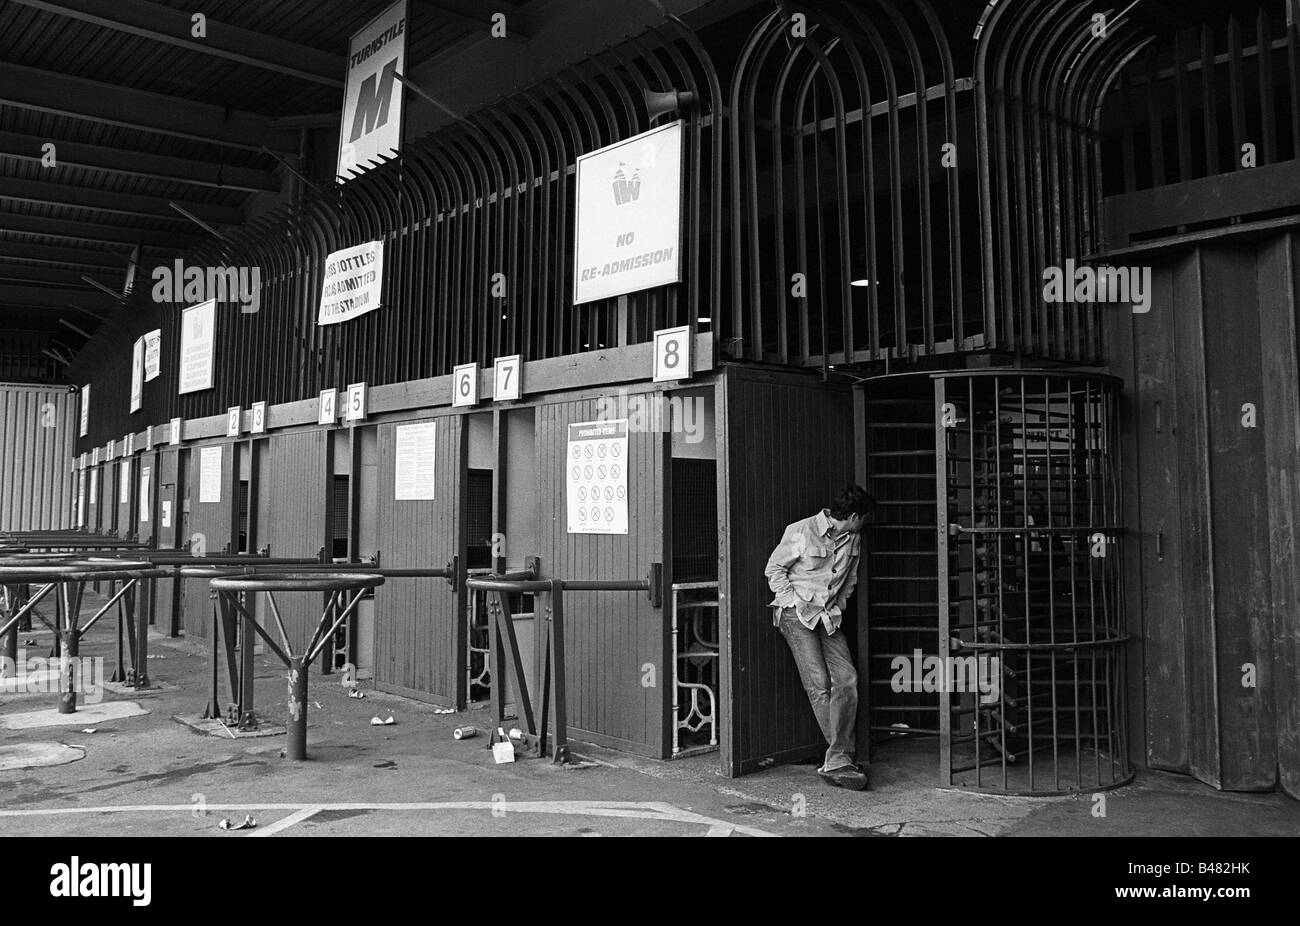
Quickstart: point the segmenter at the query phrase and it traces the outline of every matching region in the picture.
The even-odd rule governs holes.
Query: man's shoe
[[[868,785],[868,777],[854,766],[845,766],[828,771],[819,771],[820,777],[831,785],[857,791],[865,790]]]

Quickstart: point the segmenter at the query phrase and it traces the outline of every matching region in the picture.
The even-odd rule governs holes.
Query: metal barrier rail
[[[384,584],[385,578],[373,573],[326,571],[304,571],[292,573],[258,573],[215,577],[210,580],[210,586],[223,603],[223,612],[242,615],[245,628],[255,631],[270,649],[288,668],[287,757],[292,760],[306,760],[308,670],[311,663],[324,648],[327,639],[355,608],[365,591]],[[295,653],[274,598],[274,591],[301,592],[327,592],[331,596],[303,653]],[[284,648],[278,645],[241,601],[243,593],[265,593]],[[350,594],[350,600],[331,624],[338,605]]]
[[[75,660],[79,654],[80,640],[105,613],[133,589],[139,580],[157,577],[163,572],[142,561],[78,559],[57,555],[43,559],[18,555],[0,562],[0,585],[40,585],[40,589],[9,615],[0,629],[0,636],[13,633],[24,616],[34,614],[50,628],[66,660]],[[85,582],[103,580],[123,580],[123,586],[83,626],[79,624],[81,603]],[[70,668],[62,672],[58,713],[73,713],[76,709],[76,672]],[[55,620],[53,624],[34,611],[35,605],[52,591],[57,591]]]
[[[208,702],[202,715],[205,719],[218,719],[243,731],[257,730],[259,724],[255,708],[251,641],[254,632],[260,632],[243,606],[232,595],[218,594],[214,586],[209,671],[210,682]],[[317,561],[277,561],[270,557],[193,557],[176,567],[177,583],[193,579],[255,577],[268,575],[262,570],[288,564],[299,575],[361,575],[388,578],[443,578],[453,584],[457,573],[454,564],[436,568],[382,568],[360,563],[333,564]],[[343,619],[352,612],[355,602],[345,605],[337,594],[332,594],[326,604],[322,620],[331,620],[331,629],[320,639],[318,651],[324,648]],[[230,691],[229,710],[223,711],[220,681],[220,656],[224,652]],[[341,609],[345,612],[336,619],[332,619]],[[237,560],[224,563],[220,560]]]
[[[660,607],[662,598],[658,564],[653,564],[649,575],[644,580],[575,580],[520,578],[509,575],[468,579],[466,584],[469,589],[487,592],[493,679],[499,679],[508,662],[526,727],[525,742],[538,755],[544,755],[551,745],[553,761],[558,764],[568,763],[566,680],[564,661],[564,591],[647,591],[653,606]],[[539,602],[534,606],[535,620],[545,620],[545,628],[535,634],[537,658],[542,677],[539,689],[541,717],[537,718],[527,683],[509,608],[508,595],[528,592],[549,595],[544,608]],[[500,727],[505,719],[501,686],[494,683],[491,689],[491,709],[494,727]],[[549,742],[548,711],[552,699],[555,706],[555,733],[553,742]],[[489,738],[489,745],[500,737],[494,732]]]

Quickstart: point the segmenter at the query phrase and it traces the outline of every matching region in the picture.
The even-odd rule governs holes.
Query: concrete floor
[[[566,769],[538,759],[497,766],[482,738],[454,741],[451,730],[465,723],[486,726],[486,710],[440,715],[433,706],[373,691],[365,682],[365,699],[350,699],[336,677],[311,677],[307,763],[282,759],[283,736],[235,739],[199,733],[176,718],[196,718],[204,703],[208,660],[200,643],[151,635],[149,669],[156,691],[107,693],[101,705],[87,705],[73,724],[11,728],[30,712],[54,708],[55,695],[0,693],[0,835],[115,835],[310,836],[381,835],[753,836],[768,835],[1300,835],[1300,803],[1279,794],[1224,794],[1182,776],[1145,772],[1131,785],[1106,793],[1103,817],[1091,794],[1056,799],[1001,797],[937,788],[937,755],[933,742],[901,740],[877,751],[870,792],[848,792],[823,785],[811,764],[773,767],[737,780],[720,777],[716,753],[663,763],[575,743],[579,766]],[[282,670],[264,658],[258,660],[257,705],[264,719],[284,722],[285,701]],[[83,655],[112,657],[115,626],[106,620],[95,627],[82,649]],[[47,655],[51,635],[47,631],[22,634],[30,654]],[[221,820],[241,821],[253,816],[258,826],[237,832],[220,828]],[[370,718],[392,714],[395,725],[372,726]]]

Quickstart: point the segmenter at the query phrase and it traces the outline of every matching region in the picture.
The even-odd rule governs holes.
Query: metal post
[[[203,719],[220,719],[222,715],[219,692],[219,654],[220,628],[219,609],[220,605],[219,596],[225,593],[214,591],[210,591],[210,598],[212,602],[209,647],[209,670],[210,692],[208,705],[203,715]]]
[[[561,764],[569,762],[569,748],[567,740],[567,718],[564,625],[563,584],[560,580],[553,580],[551,592],[551,621],[550,640],[552,673],[552,687],[555,715],[554,763]]]
[[[134,666],[134,686],[136,690],[151,688],[147,667],[149,626],[153,621],[154,604],[156,596],[156,580],[150,579],[147,583],[147,607],[137,607],[136,620],[136,640]]]
[[[307,759],[306,750],[308,673],[305,657],[293,654],[289,657],[288,680],[287,758],[300,761]]]
[[[4,661],[0,668],[11,665],[16,667],[18,658],[19,622],[15,622],[13,627],[5,634],[3,642],[3,651]],[[0,594],[3,594],[6,607],[0,610],[0,614],[7,620],[22,606],[18,603],[20,599],[17,587],[13,586],[6,586],[0,589]]]
[[[63,582],[59,588],[59,598],[64,604],[63,608],[65,620],[61,628],[62,646],[60,665],[60,676],[61,680],[58,713],[63,714],[75,713],[77,701],[76,691],[77,673],[76,661],[79,653],[79,636],[77,628],[77,616],[72,594],[73,582]]]
[[[238,694],[238,722],[240,730],[255,730],[258,725],[254,707],[254,654],[255,642],[252,621],[241,613],[239,638],[239,653],[240,665],[239,674],[240,690]]]

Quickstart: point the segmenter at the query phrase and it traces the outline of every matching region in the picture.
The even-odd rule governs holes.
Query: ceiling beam
[[[225,165],[144,152],[107,148],[100,146],[0,131],[0,157],[38,163],[44,161],[44,145],[52,143],[57,166],[78,168],[119,175],[167,181],[244,192],[279,192],[280,182],[274,171]]]
[[[264,146],[283,153],[296,155],[298,148],[297,134],[273,129],[269,117],[157,93],[148,92],[0,61],[0,103],[31,110],[58,114],[83,120],[255,151]]]
[[[129,228],[121,226],[75,220],[53,219],[0,212],[0,233],[8,233],[64,239],[98,245],[129,246],[140,244],[147,248],[169,254],[179,253],[190,249],[205,241],[205,237],[162,230]]]
[[[4,239],[0,239],[0,262],[13,263],[17,262],[39,266],[68,266],[83,269],[125,272],[130,263],[125,255],[85,248],[68,248]]]
[[[97,309],[105,315],[113,309],[115,304],[109,297],[91,287],[73,289],[12,282],[0,277],[0,317],[4,316],[5,308],[13,306],[70,313],[76,311],[68,304],[75,300],[79,305],[92,311]]]
[[[191,14],[144,0],[117,0],[107,5],[101,0],[11,0],[15,3],[201,53],[253,66],[335,88],[342,88],[345,71],[345,57],[207,18],[204,38],[193,37]]]
[[[82,209],[113,214],[153,219],[184,220],[168,204],[169,198],[100,190],[56,182],[46,182],[7,177],[0,184],[0,200]],[[220,205],[182,203],[187,210],[207,222],[220,225],[237,225],[242,223],[243,215],[241,209]]]
[[[0,259],[0,282],[25,285],[52,286],[83,289],[89,292],[101,292],[82,279],[83,274],[92,279],[96,279],[102,284],[115,292],[119,292],[125,280],[125,272],[117,274],[116,284],[112,277],[105,276],[106,271],[101,269],[88,273],[83,270],[54,268],[4,261]]]

